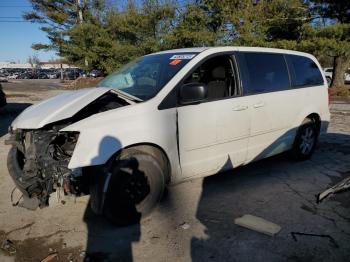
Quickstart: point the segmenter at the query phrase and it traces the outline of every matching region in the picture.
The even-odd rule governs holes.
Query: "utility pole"
[[[77,0],[77,9],[79,21],[79,24],[83,24],[83,15],[81,5],[81,0]],[[85,66],[88,67],[88,62],[86,56],[85,59]]]
[[[62,57],[60,60],[60,81],[63,82],[63,72]],[[60,34],[60,42],[59,51],[61,55],[62,50],[62,46],[63,36],[61,31]]]

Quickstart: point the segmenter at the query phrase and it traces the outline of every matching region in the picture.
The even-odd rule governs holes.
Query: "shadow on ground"
[[[191,250],[192,261],[345,261],[350,255],[350,191],[337,194],[317,205],[315,195],[319,193],[350,175],[350,136],[342,134],[327,134],[321,138],[320,144],[314,155],[309,161],[297,162],[289,159],[288,154],[282,154],[241,167],[232,171],[205,178],[202,187],[202,192],[195,217],[206,227],[207,239],[192,237]],[[245,214],[257,215],[282,226],[281,232],[276,237],[271,237],[239,227],[234,224],[234,219]],[[291,232],[324,235],[326,236],[300,236],[295,239],[291,236]]]
[[[83,219],[87,226],[88,236],[84,261],[118,261],[129,262],[133,261],[132,248],[132,244],[138,242],[141,236],[140,225],[141,214],[137,208],[140,203],[147,198],[149,192],[149,182],[144,172],[139,169],[139,162],[135,157],[128,158],[114,159],[108,165],[108,171],[101,173],[102,169],[98,167],[89,169],[90,183],[90,200],[85,211]],[[104,150],[111,148],[122,148],[120,140],[110,136],[106,136],[102,140],[99,146],[99,153],[92,162],[97,162],[100,157],[104,154]],[[106,221],[105,218],[96,216],[96,213],[103,214],[118,225],[133,224],[132,226],[126,227],[116,227]],[[135,185],[142,181],[148,185],[147,189],[142,195],[139,187],[135,188]]]
[[[322,137],[317,150],[311,159],[303,162],[297,162],[290,159],[288,154],[282,154],[203,179],[202,190],[193,221],[198,220],[205,228],[206,238],[191,237],[192,230],[178,231],[172,223],[162,222],[159,226],[168,226],[164,231],[171,235],[178,234],[177,242],[187,233],[191,239],[189,247],[184,241],[184,249],[177,252],[184,253],[189,249],[191,261],[344,261],[350,256],[350,215],[349,206],[350,192],[345,192],[331,197],[320,204],[316,204],[315,195],[350,174],[350,136],[341,134],[329,134]],[[132,245],[141,241],[141,224],[127,227],[116,228],[101,217],[96,217],[88,207],[83,218],[88,228],[88,237],[87,250],[92,260],[86,261],[132,261],[136,257],[138,261],[142,261],[143,253],[133,254]],[[245,214],[250,214],[262,217],[283,227],[278,235],[272,237],[239,227],[234,224],[234,219]],[[167,254],[166,260],[173,261],[179,259],[169,255],[174,253],[174,243],[160,243],[170,241],[168,236],[161,235],[159,241],[151,245],[152,251],[163,257]],[[179,224],[189,211],[184,209],[185,204],[176,203],[177,208],[168,212],[165,219]],[[185,186],[180,184],[169,189],[168,196],[164,199],[160,209],[169,209],[171,199],[176,199],[176,188]],[[334,243],[327,237],[298,236],[294,239],[291,232],[327,235],[334,239]],[[159,257],[154,257],[153,261],[163,261]],[[157,218],[157,214],[148,220]],[[146,233],[146,242],[150,241]],[[146,256],[150,251],[144,250]],[[186,201],[195,201],[190,198]]]
[[[111,261],[122,261],[129,262],[133,261],[132,244],[138,242],[141,236],[140,228],[140,224],[138,223],[132,226],[124,227],[117,227],[108,222],[104,217],[95,215],[88,205],[84,215],[84,222],[86,223],[88,232],[88,237],[86,249],[86,254],[84,261],[104,262]]]
[[[6,106],[0,109],[0,137],[4,136],[8,132],[8,128],[12,122],[21,112],[32,104],[28,103],[8,103]]]

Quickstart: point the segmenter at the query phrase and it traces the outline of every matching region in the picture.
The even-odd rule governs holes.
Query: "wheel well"
[[[139,144],[135,144],[128,146],[121,150],[130,149],[130,148],[141,151],[150,155],[157,159],[161,165],[162,169],[165,170],[165,180],[166,184],[169,184],[171,180],[171,167],[169,159],[167,155],[163,149],[157,145],[149,143],[143,143]]]
[[[318,133],[320,133],[321,123],[320,117],[317,113],[313,113],[309,115],[305,118],[308,118],[312,120],[316,125]]]

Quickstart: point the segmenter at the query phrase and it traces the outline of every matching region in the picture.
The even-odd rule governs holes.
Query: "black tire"
[[[14,146],[12,146],[9,151],[7,161],[7,165],[9,173],[17,187],[25,196],[30,197],[30,194],[27,192],[36,193],[40,193],[40,191],[36,192],[35,190],[37,187],[36,179],[32,177],[27,178],[23,178],[23,170],[22,172],[23,164],[23,154]]]
[[[297,160],[305,160],[309,159],[312,155],[315,149],[317,143],[318,137],[318,131],[316,123],[312,120],[308,118],[306,118],[298,129],[293,146],[292,153],[293,157]]]
[[[125,149],[118,158],[114,160],[111,167],[108,188],[104,196],[103,207],[103,212],[107,219],[114,224],[120,226],[124,226],[138,223],[140,219],[148,215],[161,199],[165,186],[165,174],[156,158],[143,152],[131,149]]]
[[[329,77],[326,77],[326,80],[329,87],[330,85],[332,81],[333,80]]]

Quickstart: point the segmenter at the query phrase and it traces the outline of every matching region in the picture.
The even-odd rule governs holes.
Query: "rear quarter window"
[[[286,55],[286,57],[292,80],[293,87],[302,87],[318,85],[323,85],[323,78],[321,73],[318,67],[314,61],[307,57],[300,56],[296,55]]]
[[[270,92],[285,90],[290,88],[290,81],[287,66],[283,54],[245,52],[247,53],[239,53],[239,61],[242,71],[244,94],[251,95],[249,94],[254,94]]]

